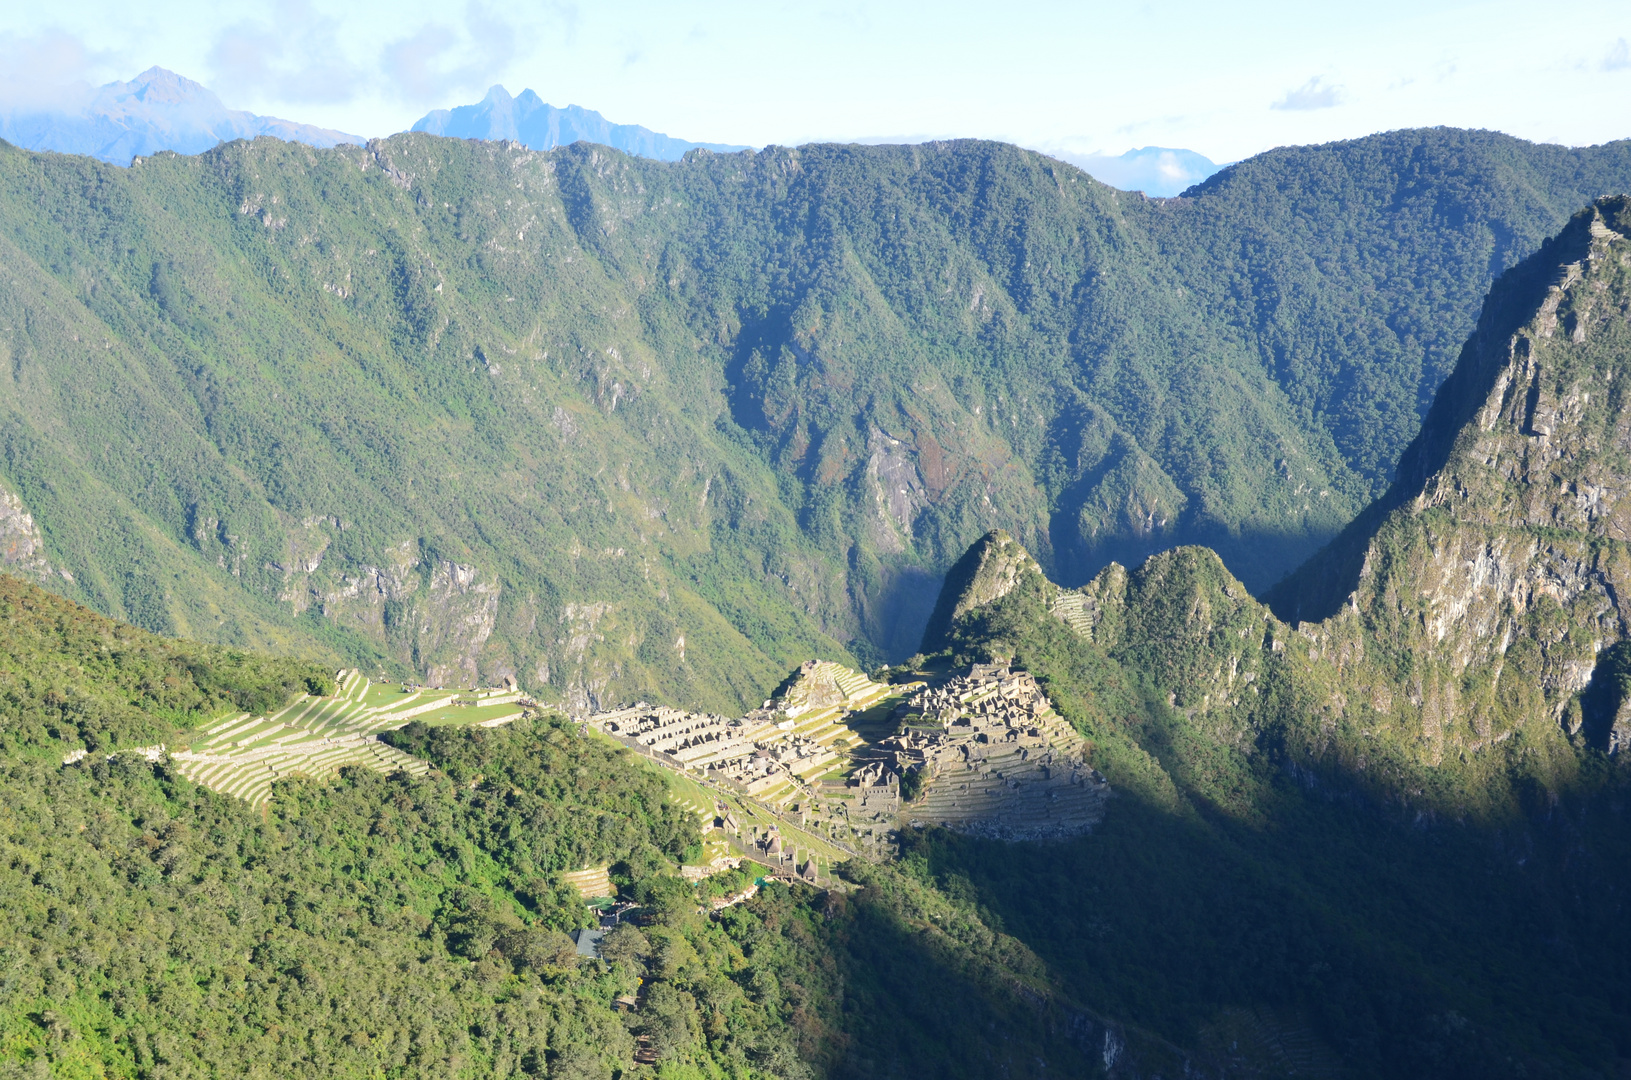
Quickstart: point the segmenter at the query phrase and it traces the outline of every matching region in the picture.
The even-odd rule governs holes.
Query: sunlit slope
[[[74,576],[53,586],[158,629],[258,644],[311,647],[440,682],[512,675],[588,701],[613,682],[735,704],[777,681],[785,650],[834,649],[786,582],[822,582],[765,472],[685,409],[683,391],[641,393],[639,371],[662,378],[643,339],[615,332],[629,302],[620,285],[581,256],[527,304],[525,325],[502,327],[494,316],[512,311],[480,266],[490,249],[414,222],[415,203],[364,155],[346,160],[266,141],[236,149],[233,160],[159,157],[127,176],[70,159],[8,157],[19,185],[53,169],[78,170],[105,194],[100,221],[64,223],[13,214],[34,254],[12,259],[9,363],[13,485],[41,525],[54,562]],[[75,296],[38,259],[54,251],[89,277]],[[501,192],[489,161],[488,173],[464,182]],[[456,259],[432,253],[433,239],[461,248]],[[476,297],[460,300],[455,285],[462,274]],[[74,194],[68,212],[96,214]],[[536,182],[553,189],[548,170],[532,170]]]
[[[423,776],[429,764],[377,740],[377,734],[412,722],[493,727],[512,722],[525,714],[516,691],[500,689],[464,692],[376,685],[356,671],[341,671],[335,694],[321,697],[302,695],[279,711],[260,717],[241,712],[208,726],[186,746],[169,747],[169,756],[182,774],[197,783],[259,805],[267,801],[276,780],[297,775],[316,780],[334,776],[342,767],[360,765],[388,774],[401,770]]]
[[[916,649],[940,573],[980,534],[1008,527],[1057,579],[1076,585],[1114,557],[1130,563],[1176,542],[1207,541],[1251,588],[1267,586],[1348,520],[1378,484],[1467,320],[1453,301],[1478,290],[1593,193],[1631,184],[1624,146],[1565,152],[1476,133],[1421,132],[1269,156],[1233,167],[1188,199],[1152,203],[1116,192],[1051,159],[992,143],[779,149],[661,164],[582,145],[546,153],[416,135],[326,152],[264,140],[118,170],[75,158],[0,150],[0,360],[11,377],[0,396],[4,480],[40,533],[39,579],[104,611],[196,638],[316,652],[369,673],[492,683],[505,676],[588,709],[643,697],[724,709],[752,704],[803,656],[904,657]],[[1354,344],[1384,342],[1385,364]]]
[[[98,755],[185,739],[211,722],[239,712],[273,713],[300,695],[333,693],[333,671],[303,660],[270,657],[203,644],[166,639],[107,618],[13,576],[0,573],[0,695],[6,706],[0,725],[0,751],[59,763],[63,757]]]

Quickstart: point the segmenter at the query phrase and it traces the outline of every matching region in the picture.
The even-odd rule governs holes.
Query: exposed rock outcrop
[[[481,649],[491,635],[495,625],[501,587],[497,582],[483,580],[475,567],[440,558],[433,568],[424,594],[415,605],[418,624],[415,648],[430,682],[436,685],[453,683],[476,685],[479,681],[479,662]]]
[[[1631,199],[1603,199],[1573,218],[1564,232],[1500,280],[1390,491],[1327,548],[1259,604],[1207,549],[1183,548],[1157,555],[1132,572],[1113,564],[1080,590],[1053,593],[1053,613],[1096,645],[1154,678],[1169,700],[1223,742],[1243,745],[1261,718],[1265,685],[1272,683],[1310,712],[1408,748],[1426,764],[1502,741],[1530,722],[1554,723],[1611,753],[1627,743],[1631,722],[1616,644],[1631,632],[1631,394]],[[984,570],[999,548],[988,539],[964,558],[974,570],[950,611],[952,618],[1002,591],[1003,573]],[[1022,565],[1011,552],[999,565]]]
[[[43,536],[39,527],[19,497],[10,491],[0,488],[0,568],[40,582],[56,575],[46,555]],[[63,570],[61,577],[67,581],[72,581],[72,576]]]
[[[367,563],[326,558],[335,534],[347,527],[334,518],[311,518],[290,530],[284,560],[270,568],[283,576],[281,597],[297,614],[314,606],[327,620],[381,644],[431,686],[477,685],[485,674],[495,679],[515,671],[483,670],[483,648],[495,630],[502,586],[476,566],[424,554],[418,544],[408,539],[385,549]]]
[[[994,530],[978,541],[955,563],[947,575],[935,609],[925,630],[922,647],[923,652],[931,652],[944,646],[948,632],[957,619],[970,611],[1008,595],[1025,570],[1041,573],[1039,564],[1007,531]]]

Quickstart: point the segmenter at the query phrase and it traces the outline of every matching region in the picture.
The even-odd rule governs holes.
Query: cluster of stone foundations
[[[901,732],[880,742],[871,752],[880,772],[900,776],[919,773],[917,797],[897,809],[897,818],[914,825],[937,824],[976,834],[1011,839],[1059,838],[1084,832],[1101,819],[1109,788],[1103,777],[1084,762],[1081,737],[1054,711],[1031,674],[997,664],[973,666],[968,673],[916,691],[898,709]],[[877,780],[864,790],[882,792]]]
[[[1081,739],[1053,710],[1033,677],[1004,665],[977,665],[960,675],[933,682],[889,687],[833,663],[812,661],[804,664],[778,697],[737,719],[642,704],[591,717],[588,723],[664,764],[769,808],[776,818],[844,852],[878,856],[893,848],[896,831],[906,825],[940,824],[972,833],[1015,839],[1069,836],[1086,830],[1101,818],[1109,785],[1083,761]],[[853,714],[903,694],[893,716],[896,733],[868,746],[846,722]],[[752,835],[728,822],[723,828],[749,857],[778,866],[786,861],[770,833]],[[916,797],[902,799],[903,781]]]

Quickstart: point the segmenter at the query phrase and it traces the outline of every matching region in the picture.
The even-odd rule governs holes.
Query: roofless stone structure
[[[960,675],[887,686],[834,663],[810,660],[762,707],[736,719],[643,703],[591,717],[588,723],[670,768],[782,811],[797,811],[790,820],[848,849],[879,855],[894,847],[894,832],[903,827],[937,824],[975,834],[1013,840],[1059,838],[1084,832],[1101,819],[1110,786],[1084,761],[1082,739],[1051,707],[1033,676],[1003,664],[976,665]],[[848,721],[868,709],[889,709],[895,732],[869,745]],[[779,837],[739,836],[745,853],[765,861],[785,862],[784,852],[769,853]],[[914,799],[903,800],[902,790],[916,788]]]

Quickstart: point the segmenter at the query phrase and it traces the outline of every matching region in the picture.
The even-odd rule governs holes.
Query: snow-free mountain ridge
[[[493,86],[479,103],[429,112],[412,126],[411,131],[454,137],[487,140],[514,140],[534,150],[544,151],[581,141],[594,142],[643,157],[673,161],[695,148],[722,152],[734,152],[750,148],[739,145],[693,142],[671,137],[637,125],[613,124],[597,112],[571,104],[563,109],[547,104],[530,88],[513,98],[502,85]]]
[[[362,137],[312,125],[230,109],[207,87],[156,65],[127,82],[112,82],[97,89],[84,104],[48,109],[0,111],[0,137],[23,148],[86,155],[118,165],[128,165],[132,158],[167,150],[194,155],[228,140],[266,136],[322,147],[365,142]]]

